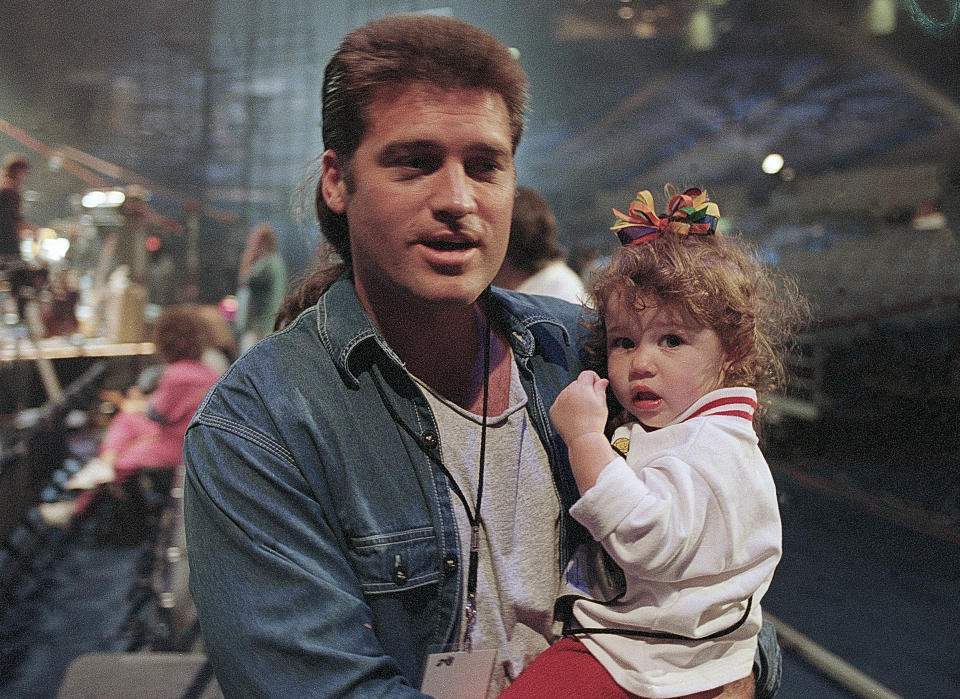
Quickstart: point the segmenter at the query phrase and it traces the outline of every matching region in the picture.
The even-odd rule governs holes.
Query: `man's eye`
[[[395,166],[411,170],[415,170],[425,172],[431,172],[439,166],[439,159],[429,155],[405,155],[397,158],[394,162]]]
[[[662,337],[660,342],[664,346],[670,348],[674,348],[684,344],[683,339],[677,335],[669,334]]]
[[[496,160],[484,158],[471,161],[466,165],[466,171],[469,176],[480,179],[487,178],[499,171],[501,169],[500,164]]]

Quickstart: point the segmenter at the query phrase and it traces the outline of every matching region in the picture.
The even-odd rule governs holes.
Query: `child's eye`
[[[609,345],[611,349],[617,348],[620,349],[630,349],[635,346],[632,340],[628,338],[624,337],[619,337],[612,339]]]
[[[660,344],[668,348],[673,348],[681,346],[684,342],[680,336],[673,334],[667,334],[660,339]]]

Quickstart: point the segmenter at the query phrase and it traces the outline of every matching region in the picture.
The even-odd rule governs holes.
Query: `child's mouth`
[[[645,411],[654,410],[660,406],[662,399],[658,394],[648,391],[638,391],[634,397],[634,406],[639,410]]]

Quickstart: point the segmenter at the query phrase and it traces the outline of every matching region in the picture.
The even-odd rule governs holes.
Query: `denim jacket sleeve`
[[[326,696],[423,696],[407,683],[396,659],[385,652],[374,630],[375,622],[360,585],[343,554],[337,536],[311,489],[285,451],[249,427],[200,424],[189,430],[186,447],[185,512],[191,568],[191,591],[201,614],[204,643],[226,696],[261,697]],[[203,468],[202,464],[218,464],[218,468]]]
[[[185,439],[185,517],[192,595],[198,611],[205,647],[226,696],[258,697],[355,696],[422,696],[417,690],[427,649],[455,638],[460,606],[459,545],[445,481],[416,442],[388,416],[370,375],[376,372],[404,420],[428,430],[432,418],[423,395],[409,389],[406,377],[366,334],[355,332],[343,342],[361,350],[338,353],[325,344],[313,311],[285,330],[266,339],[234,364],[200,406]],[[342,354],[363,367],[349,382],[341,376],[337,361]]]

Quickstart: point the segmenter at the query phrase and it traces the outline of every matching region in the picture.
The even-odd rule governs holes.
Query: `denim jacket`
[[[185,510],[192,594],[200,616],[205,646],[226,696],[417,696],[426,654],[458,639],[462,613],[466,552],[461,551],[446,477],[438,466],[438,429],[428,403],[364,311],[349,280],[342,278],[290,326],[260,342],[232,366],[203,402],[188,431],[185,444]],[[579,374],[583,330],[575,307],[558,300],[493,290],[491,314],[509,340],[528,399],[527,410],[550,459],[556,491],[564,513],[578,496],[563,446],[549,422],[548,410],[558,392]],[[561,554],[566,561],[584,531],[565,513],[561,527]]]

